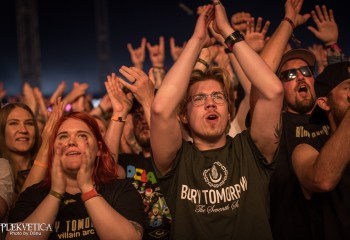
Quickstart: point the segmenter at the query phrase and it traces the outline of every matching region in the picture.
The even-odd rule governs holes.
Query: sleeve
[[[4,199],[8,206],[8,208],[10,208],[12,203],[14,192],[13,179],[12,170],[10,165],[7,159],[1,158],[0,159],[0,196]]]
[[[141,196],[132,184],[131,180],[119,180],[114,182],[119,184],[113,184],[108,187],[102,194],[114,209],[130,221],[138,222],[142,227],[145,227],[145,217],[144,208]],[[108,190],[111,194],[108,194]]]
[[[26,219],[37,207],[45,197],[47,195],[47,191],[42,191],[38,188],[38,184],[28,187],[25,191],[20,194],[13,209],[11,209],[10,214],[10,222],[20,222]]]

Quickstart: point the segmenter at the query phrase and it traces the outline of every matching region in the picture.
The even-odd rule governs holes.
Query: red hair
[[[93,180],[96,185],[103,185],[117,178],[117,165],[113,159],[112,155],[101,134],[98,125],[96,121],[93,117],[86,113],[78,112],[73,112],[63,116],[59,119],[55,125],[51,136],[49,140],[48,163],[49,171],[45,181],[45,185],[51,186],[51,170],[52,164],[54,157],[54,146],[55,140],[57,136],[58,130],[62,123],[69,119],[74,119],[79,120],[85,123],[89,128],[92,132],[99,146],[101,153],[99,157],[96,157],[92,176]]]

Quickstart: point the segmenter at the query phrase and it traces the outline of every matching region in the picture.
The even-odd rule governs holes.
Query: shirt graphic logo
[[[224,166],[219,162],[215,162],[211,168],[203,171],[203,174],[205,182],[211,187],[217,188],[223,185],[227,179],[228,172],[227,171],[226,167]]]

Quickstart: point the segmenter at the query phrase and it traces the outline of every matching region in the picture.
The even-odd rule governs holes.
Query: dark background
[[[100,97],[105,91],[99,82],[98,69],[94,0],[38,0],[38,8],[41,60],[41,89],[45,95],[51,95],[59,83],[64,79],[69,87],[66,91],[70,90],[74,81],[89,83],[88,93],[92,94],[96,97]],[[197,19],[196,10],[199,5],[207,4],[211,1],[191,0],[178,1],[174,0],[153,0],[149,1],[119,0],[108,0],[111,50],[111,62],[115,73],[122,65],[131,66],[130,56],[126,46],[129,41],[135,47],[139,46],[142,37],[146,37],[151,44],[156,44],[160,35],[165,36],[166,52],[166,65],[168,69],[172,63],[169,49],[169,37],[175,37],[176,45],[181,45],[184,41],[188,40],[192,33]],[[15,0],[0,0],[0,82],[5,83],[5,88],[10,96],[21,93],[21,84],[18,62],[15,5]],[[270,20],[271,24],[268,34],[270,36],[284,16],[284,0],[246,0],[242,1],[234,0],[222,0],[229,17],[234,13],[240,11],[250,12],[255,17],[261,16],[265,20]],[[301,13],[311,12],[315,5],[324,5],[334,10],[335,18],[339,28],[339,44],[348,57],[350,53],[349,43],[350,35],[348,28],[350,22],[349,9],[337,1],[325,0],[305,0]],[[295,34],[302,42],[301,47],[307,47],[314,43],[319,43],[312,33],[305,28],[309,25],[314,25],[313,20],[309,19],[307,23],[296,29]],[[179,7],[180,2],[192,9],[193,14],[189,15]],[[145,69],[151,67],[147,51]]]

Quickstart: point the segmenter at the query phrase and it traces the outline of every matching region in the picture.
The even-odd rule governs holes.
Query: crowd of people
[[[116,72],[106,76],[105,86],[106,92],[97,107],[92,106],[92,96],[86,94],[88,84],[75,82],[71,91],[65,94],[66,84],[63,80],[52,95],[45,97],[40,90],[24,83],[21,98],[6,96],[6,85],[0,84],[0,201],[0,239],[202,239],[282,239],[303,239],[307,240],[350,239],[350,170],[349,166],[350,156],[350,63],[338,44],[339,34],[333,11],[325,6],[316,6],[310,13],[302,14],[303,0],[285,0],[284,17],[271,36],[266,36],[271,22],[252,17],[248,12],[237,12],[229,20],[224,5],[218,0],[197,8],[198,18],[192,36],[181,46],[177,46],[174,38],[169,39],[173,64],[169,69],[165,68],[164,38],[160,36],[158,44],[152,45],[143,38],[139,47],[127,46],[133,66],[123,66]],[[316,27],[307,27],[320,43],[304,49],[300,47],[301,38],[293,34],[294,28],[303,26],[311,18]],[[143,68],[147,49],[153,66],[146,72]]]

